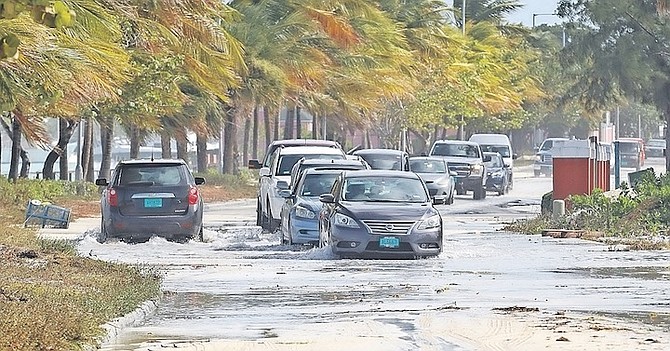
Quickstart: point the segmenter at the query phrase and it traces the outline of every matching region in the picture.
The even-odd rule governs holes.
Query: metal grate
[[[414,224],[416,222],[406,221],[371,221],[363,221],[370,229],[373,234],[384,235],[407,235],[409,230]]]

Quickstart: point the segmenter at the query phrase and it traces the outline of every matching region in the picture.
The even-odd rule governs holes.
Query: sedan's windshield
[[[366,154],[362,155],[358,155],[361,157],[369,164],[371,169],[384,170],[401,170],[402,159],[400,155],[386,154]]]
[[[490,145],[480,144],[480,148],[482,149],[482,152],[494,152],[498,153],[503,157],[511,157],[510,149],[508,146],[502,145]]]
[[[323,155],[321,154],[293,154],[291,155],[284,155],[280,157],[279,162],[279,166],[276,171],[275,175],[279,176],[283,176],[290,175],[293,167],[299,160],[303,158],[308,159],[344,159],[344,155],[334,154]]]
[[[339,174],[334,173],[332,174],[307,174],[304,179],[302,185],[302,189],[299,189],[299,193],[303,196],[310,197],[316,197],[330,192],[332,186]]]
[[[422,203],[427,201],[427,194],[420,179],[403,178],[383,177],[358,177],[346,179],[344,186],[344,191],[343,196],[346,201],[385,202],[403,202]]]
[[[429,160],[421,159],[419,160],[410,160],[410,170],[417,173],[436,173],[443,174],[447,172],[447,168],[445,162],[440,160]]]
[[[469,144],[453,144],[441,143],[435,145],[431,153],[431,156],[446,156],[453,157],[476,158],[480,157],[479,147]]]
[[[486,162],[486,166],[489,168],[501,168],[503,167],[503,163],[502,158],[498,155],[492,155],[490,161]]]
[[[619,149],[620,153],[633,154],[635,154],[639,152],[639,143],[637,142],[619,142]]]

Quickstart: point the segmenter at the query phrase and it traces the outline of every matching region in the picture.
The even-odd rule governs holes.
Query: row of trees
[[[76,0],[68,1],[0,0],[0,107],[2,123],[13,143],[9,178],[28,175],[17,167],[22,156],[21,138],[35,144],[49,144],[44,121],[58,117],[60,137],[44,165],[44,177],[54,177],[53,166],[63,153],[75,128],[85,120],[83,167],[87,180],[95,178],[91,154],[93,125],[100,125],[103,155],[99,176],[108,176],[115,125],[120,125],[131,140],[130,158],[138,156],[140,143],[150,134],[160,133],[164,156],[171,156],[170,141],[175,138],[178,157],[186,157],[187,135],[195,133],[200,172],[206,167],[206,141],[224,131],[224,171],[233,174],[240,132],[246,135],[244,146],[258,147],[261,129],[266,143],[280,134],[275,117],[281,108],[289,110],[284,137],[296,136],[290,127],[300,124],[300,110],[308,110],[322,126],[327,119],[330,133],[365,129],[397,139],[400,130],[410,130],[417,138],[429,142],[447,128],[506,131],[540,124],[542,119],[574,117],[575,122],[589,112],[596,122],[601,111],[622,100],[623,94],[604,93],[602,103],[594,105],[593,89],[574,90],[576,85],[601,79],[591,71],[594,58],[572,51],[561,67],[559,52],[570,52],[562,48],[555,27],[533,30],[506,23],[503,17],[521,5],[515,0],[467,1],[465,31],[458,11],[446,8],[441,0],[330,0],[234,0],[226,4],[217,0]],[[562,15],[587,18],[584,1],[562,2]],[[572,31],[584,35],[593,30],[586,24]],[[61,161],[61,177],[67,176],[67,162]],[[570,47],[577,42],[583,39],[575,34]],[[655,6],[650,15],[661,19]],[[595,79],[582,79],[585,71]]]

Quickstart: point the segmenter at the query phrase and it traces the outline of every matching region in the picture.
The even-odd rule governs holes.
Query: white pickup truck
[[[257,222],[264,230],[273,231],[277,229],[280,222],[280,217],[281,209],[285,201],[279,192],[284,189],[288,189],[293,166],[301,159],[347,159],[343,149],[336,147],[312,146],[296,146],[292,147],[279,148],[275,152],[269,167],[264,167],[259,170],[260,180],[257,202]]]

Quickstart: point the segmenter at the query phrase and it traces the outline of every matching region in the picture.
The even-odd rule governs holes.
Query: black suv
[[[429,155],[432,157],[441,157],[445,159],[449,166],[449,170],[457,173],[456,180],[456,191],[458,195],[464,195],[469,191],[473,191],[473,199],[477,200],[484,199],[486,195],[487,172],[485,162],[491,161],[491,157],[483,154],[479,145],[475,142],[452,140],[438,140],[433,144]]]
[[[202,240],[203,199],[197,186],[205,183],[205,178],[194,177],[184,160],[160,160],[131,160],[119,162],[115,168],[110,182],[106,178],[96,179],[96,185],[105,186],[101,199],[101,211],[102,215],[100,235],[98,241],[103,242],[110,238],[117,238],[127,241],[145,241],[156,235],[170,240],[183,241],[190,239]]]

